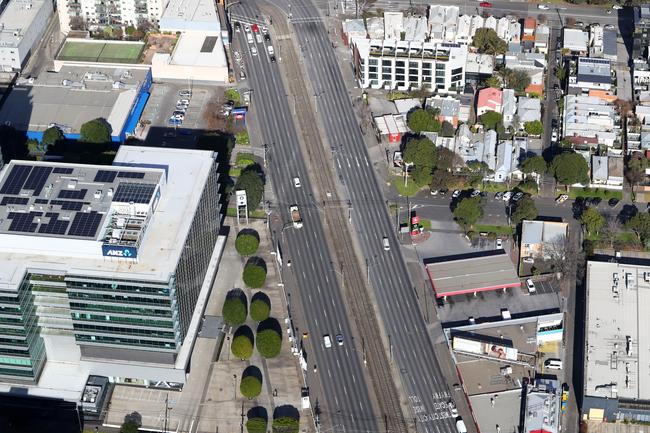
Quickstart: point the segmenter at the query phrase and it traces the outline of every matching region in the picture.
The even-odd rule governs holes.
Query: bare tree
[[[572,277],[572,272],[578,264],[584,261],[584,252],[575,245],[578,242],[573,242],[565,236],[559,236],[549,242],[544,247],[544,252],[549,261],[554,272],[561,274],[561,278],[563,282],[569,281]]]

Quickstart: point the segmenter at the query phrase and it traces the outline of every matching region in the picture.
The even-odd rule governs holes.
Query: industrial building
[[[20,71],[43,36],[49,19],[53,12],[53,2],[44,0],[10,0],[0,15],[0,71]]]
[[[184,383],[192,349],[217,267],[223,242],[218,240],[220,225],[217,162],[214,152],[178,149],[121,146],[112,166],[101,166],[12,160],[0,173],[0,295],[3,300],[0,315],[4,324],[0,332],[0,391],[7,391],[17,382],[30,394],[79,400],[88,375],[106,376],[110,381],[149,385],[153,382]]]
[[[648,306],[650,302],[650,260],[630,257],[602,257],[587,262],[585,336],[583,418],[595,421],[647,421],[650,416],[650,371],[650,340],[646,339],[647,329]]]
[[[41,140],[43,132],[50,126],[58,126],[68,139],[76,139],[80,138],[80,128],[84,123],[97,118],[104,118],[110,124],[112,141],[121,143],[129,135],[133,133],[148,98],[152,79],[150,69],[140,67],[128,68],[122,67],[116,68],[63,66],[59,72],[45,72],[35,79],[24,79],[18,81],[0,110],[0,121],[22,131],[26,131],[28,138]]]
[[[465,84],[465,72],[468,50],[466,45],[449,43],[413,42],[387,40],[353,39],[351,43],[356,78],[362,88],[380,88],[404,90],[415,89],[423,87],[437,90],[442,93],[458,89],[462,89]]]

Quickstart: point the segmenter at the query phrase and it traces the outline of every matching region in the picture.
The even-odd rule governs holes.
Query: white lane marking
[[[356,378],[354,374],[352,374],[353,383],[357,384],[356,383]]]
[[[325,274],[325,279],[328,284],[329,284],[329,280],[327,274]]]
[[[327,319],[327,316],[328,318],[326,310],[323,310],[324,315]]]
[[[339,331],[342,331],[342,327],[339,321],[338,323],[338,327]]]
[[[312,299],[311,294],[308,294],[310,305],[312,303]]]
[[[320,326],[318,325],[318,321],[317,318],[314,318],[316,327]]]
[[[347,159],[347,164],[350,169],[351,167],[351,165],[349,159]]]
[[[340,370],[340,364],[338,359],[336,359],[337,366]]]
[[[357,166],[358,167],[360,168],[360,164],[358,159],[359,158],[355,156],[355,158]]]
[[[311,262],[311,266],[313,271],[315,271],[314,262]]]
[[[321,289],[319,284],[317,287],[319,294],[321,294]]]
[[[344,392],[347,398],[348,394],[347,389],[344,385]]]
[[[336,159],[339,169],[343,168],[341,166],[341,164],[338,158]]]
[[[367,158],[364,154],[364,159],[367,167],[368,165],[369,167],[369,163]]]
[[[328,371],[328,375],[331,380],[332,377],[331,372],[329,368],[327,371]]]
[[[306,279],[306,275],[304,271],[302,271],[303,278]]]
[[[345,352],[347,357],[349,357],[349,352],[346,347]]]
[[[310,245],[308,239],[306,239],[306,242],[307,248],[310,248]]]
[[[361,410],[362,410],[363,412],[364,408],[362,404],[361,401],[359,401],[359,405]]]
[[[337,398],[335,394],[335,401],[336,407],[339,407],[339,403]],[[330,377],[331,379],[331,376]]]

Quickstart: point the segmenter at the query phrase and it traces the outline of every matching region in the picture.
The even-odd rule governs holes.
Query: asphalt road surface
[[[386,331],[391,360],[398,368],[400,378],[412,410],[409,415],[415,420],[418,431],[431,433],[453,432],[456,428],[447,405],[450,399],[450,392],[435,355],[425,322],[418,308],[414,289],[401,253],[382,193],[374,173],[356,117],[321,15],[309,1],[300,0],[291,3],[291,20],[314,92],[313,97],[324,126],[326,136],[333,150],[335,166],[348,189],[352,208],[352,223],[364,254],[368,273],[378,301],[380,314]],[[388,238],[391,248],[387,252],[382,246],[383,236]],[[288,13],[288,6],[275,2]]]
[[[252,113],[260,127],[263,142],[267,144],[267,171],[271,175],[283,221],[290,221],[288,207],[295,203],[299,204],[304,227],[297,229],[287,223],[275,236],[283,241],[284,248],[283,255],[291,258],[291,279],[300,293],[301,305],[310,330],[307,374],[309,383],[320,382],[323,396],[311,395],[313,405],[318,400],[323,427],[351,432],[373,432],[378,431],[368,386],[365,380],[360,348],[349,338],[351,328],[335,272],[331,268],[331,258],[327,247],[318,209],[310,204],[314,201],[307,168],[298,150],[300,146],[289,101],[280,74],[279,63],[271,63],[267,53],[266,44],[248,44],[243,30],[234,34],[247,66],[248,82],[252,90],[251,103]],[[255,22],[262,15],[253,2],[243,2],[230,8],[233,16],[248,17],[250,22]],[[323,337],[326,333],[333,339],[331,348],[324,348]],[[343,346],[338,346],[334,339],[341,332],[346,340]],[[300,177],[301,187],[295,188],[293,177]],[[251,49],[257,47],[257,55],[252,55]],[[317,365],[317,372],[313,371],[312,364]]]

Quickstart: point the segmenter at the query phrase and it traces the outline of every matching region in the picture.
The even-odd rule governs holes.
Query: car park
[[[327,334],[323,336],[323,338],[324,346],[327,348],[331,348],[332,344],[331,343],[331,339],[329,335]]]
[[[257,56],[258,52],[256,47],[252,46],[254,47],[251,47],[251,55],[253,56]]]
[[[510,200],[512,197],[512,192],[508,191],[504,193],[502,197],[502,200],[506,202],[510,201]]]
[[[338,334],[337,336],[336,334],[336,339],[337,343],[339,346],[343,346],[344,342],[343,336],[342,334]]]
[[[299,188],[301,187],[301,183],[299,177],[294,177],[293,179],[293,183],[295,188]]]
[[[522,192],[517,192],[517,193],[513,195],[512,200],[515,202],[519,201],[524,195],[524,193]]]
[[[543,10],[548,10],[550,9],[548,5],[544,4],[539,4],[537,7],[538,9]]]
[[[454,190],[454,192],[452,194],[452,198],[458,198],[460,195],[460,190]]]
[[[568,199],[568,195],[567,194],[563,194],[558,197],[557,196],[556,203],[559,204],[560,204],[564,202]]]
[[[528,290],[529,293],[533,293],[536,292],[536,288],[534,282],[531,280],[533,279],[527,279],[526,282],[526,286]]]
[[[498,201],[501,201],[503,198],[504,193],[502,192],[497,192],[495,195],[494,199]]]

